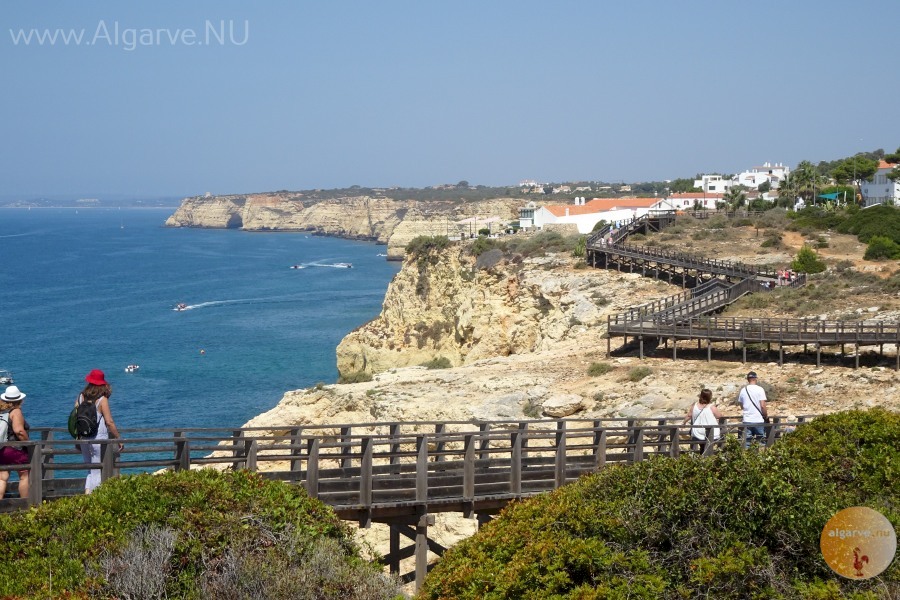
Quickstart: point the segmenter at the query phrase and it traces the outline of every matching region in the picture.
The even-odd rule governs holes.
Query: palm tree
[[[741,207],[746,203],[747,197],[744,186],[740,185],[736,185],[731,187],[724,195],[723,200],[727,202],[730,210],[736,210]]]

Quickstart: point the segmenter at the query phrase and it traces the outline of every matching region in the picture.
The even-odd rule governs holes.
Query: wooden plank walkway
[[[783,364],[785,346],[815,346],[817,366],[821,365],[821,347],[832,345],[851,346],[855,349],[854,367],[859,368],[860,346],[877,346],[883,356],[886,343],[896,347],[895,369],[900,370],[900,322],[847,322],[810,319],[717,319],[706,316],[715,313],[747,294],[770,292],[772,284],[782,284],[776,271],[736,262],[702,258],[696,255],[642,246],[628,246],[623,241],[632,233],[648,230],[658,231],[674,221],[676,217],[658,212],[645,215],[622,229],[623,235],[604,243],[609,228],[589,237],[587,249],[587,262],[596,267],[626,270],[682,282],[685,292],[608,317],[607,355],[611,354],[611,337],[623,337],[627,346],[629,336],[639,341],[639,357],[644,358],[644,341],[673,340],[673,359],[677,357],[677,340],[706,341],[707,360],[711,360],[712,342],[741,342],[742,360],[746,363],[747,343],[779,344],[779,364]],[[806,274],[800,274],[795,280],[787,284],[793,287],[805,286]]]
[[[428,538],[428,526],[434,523],[434,513],[458,512],[485,522],[511,501],[550,491],[611,464],[637,462],[656,455],[675,456],[690,451],[689,426],[683,426],[680,419],[575,419],[474,422],[386,422],[273,428],[124,430],[125,451],[117,452],[118,440],[100,442],[111,451],[104,451],[100,468],[102,481],[126,473],[206,467],[260,471],[265,477],[303,486],[310,495],[330,505],[342,519],[355,521],[365,528],[375,521],[391,526],[392,550],[384,559],[393,572],[399,572],[401,558],[416,556],[416,570],[403,576],[420,584],[427,569],[428,551],[441,556],[445,549]],[[62,428],[33,428],[32,435],[37,441],[11,443],[29,451],[32,484],[29,498],[16,498],[17,485],[11,481],[8,497],[0,501],[1,511],[16,511],[51,500],[83,493],[84,478],[91,465],[83,463],[77,445]],[[792,422],[777,417],[767,426],[766,446],[811,416]],[[722,419],[723,434],[743,435],[742,425],[734,419]],[[410,537],[411,545],[401,549],[400,536]],[[714,452],[716,445],[709,444],[706,452]]]

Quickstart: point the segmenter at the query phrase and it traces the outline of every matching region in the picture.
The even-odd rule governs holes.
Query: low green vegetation
[[[267,480],[260,475],[245,471],[224,473],[207,469],[155,475],[146,474],[113,478],[90,494],[54,501],[25,513],[0,515],[0,545],[5,553],[0,565],[0,598],[181,598],[388,599],[399,597],[400,587],[362,559],[349,529],[325,504],[309,498],[301,487]]]
[[[348,384],[366,382],[372,381],[373,377],[372,374],[363,370],[353,372],[339,375],[338,384]]]
[[[505,255],[520,255],[524,257],[541,256],[551,253],[569,253],[575,256],[584,256],[586,240],[585,236],[577,235],[564,236],[558,232],[548,231],[535,234],[510,236],[502,238],[478,238],[468,245],[468,252],[476,257],[492,250],[500,250]]]
[[[429,369],[447,369],[452,367],[452,364],[448,357],[436,357],[429,361],[420,365]]]
[[[825,565],[819,546],[822,529],[835,512],[851,506],[867,506],[881,512],[898,529],[900,519],[900,415],[882,410],[844,412],[818,418],[800,427],[767,451],[745,450],[730,435],[724,450],[704,459],[692,454],[676,458],[658,457],[632,465],[611,466],[551,493],[511,505],[478,533],[450,550],[429,574],[419,598],[494,599],[682,599],[693,598],[740,599],[867,600],[897,598],[900,593],[900,560],[876,578],[865,580],[841,579]]]
[[[432,263],[436,261],[438,256],[441,251],[450,245],[449,239],[445,236],[419,236],[412,239],[406,246],[405,250],[407,255],[419,262],[428,262]]]
[[[616,367],[607,363],[600,363],[594,362],[589,366],[588,371],[588,376],[594,377],[601,376],[610,372]]]
[[[642,366],[637,366],[639,367],[634,367],[629,370],[627,375],[627,379],[633,382],[637,382],[643,379],[652,374],[652,370],[648,367]]]

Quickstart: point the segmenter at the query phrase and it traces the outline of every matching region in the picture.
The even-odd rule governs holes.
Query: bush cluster
[[[445,236],[418,236],[408,242],[405,249],[407,255],[419,262],[434,262],[441,251],[450,245],[449,239]]]
[[[895,561],[878,579],[854,581],[843,579],[826,566],[818,545],[824,524],[841,508],[864,505],[882,512],[897,529],[900,517],[900,415],[881,410],[844,412],[820,418],[801,427],[765,452],[744,449],[730,436],[723,450],[705,459],[693,454],[675,458],[659,457],[632,465],[611,466],[553,492],[512,505],[478,533],[450,550],[428,576],[420,598],[489,598],[670,599],[695,598],[740,599],[805,599],[809,600],[897,598],[900,593],[900,561]]]
[[[900,209],[894,206],[886,205],[881,205],[858,211],[835,228],[842,233],[848,233],[856,235],[861,242],[868,243],[873,237],[879,236],[888,238],[900,244]]]
[[[109,480],[91,494],[58,500],[22,514],[0,514],[0,547],[4,548],[4,560],[0,561],[0,597],[43,598],[51,597],[148,598],[264,597],[238,593],[226,580],[238,573],[244,587],[274,586],[269,598],[393,598],[399,589],[361,559],[349,530],[325,504],[309,498],[301,487],[263,479],[261,475],[245,471],[225,473],[206,469],[200,470],[126,476]],[[334,557],[332,575],[350,577],[351,586],[339,581],[318,582],[326,592],[312,597],[317,588],[294,594],[277,594],[277,581],[296,579],[310,582],[302,564],[324,546]],[[381,595],[361,595],[351,589],[355,584],[361,589],[380,586]]]
[[[900,244],[888,237],[876,235],[871,237],[864,255],[864,260],[900,259]]]
[[[791,267],[794,271],[811,274],[818,273],[825,271],[826,267],[825,263],[821,260],[815,250],[810,245],[803,245],[798,252],[795,258],[791,263]]]

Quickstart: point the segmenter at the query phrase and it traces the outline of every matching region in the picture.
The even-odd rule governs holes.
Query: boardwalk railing
[[[380,510],[392,510],[409,503],[427,503],[430,510],[458,510],[463,503],[502,497],[517,497],[551,490],[610,463],[638,461],[655,454],[675,456],[689,447],[688,428],[678,419],[618,419],[522,421],[379,423],[276,428],[143,430],[124,430],[125,448],[120,453],[117,440],[96,440],[105,447],[100,468],[103,481],[120,473],[210,467],[264,471],[266,477],[303,485],[311,496],[320,498],[347,518],[369,518]],[[15,509],[83,491],[85,471],[94,466],[83,462],[75,440],[57,438],[61,429],[33,429],[43,439],[9,444],[27,449],[30,459],[31,493],[28,499],[3,500],[5,507]],[[779,419],[771,425],[772,440],[797,424]],[[727,434],[741,431],[740,423],[726,418],[721,424]],[[19,465],[0,467],[4,471],[16,471]]]

